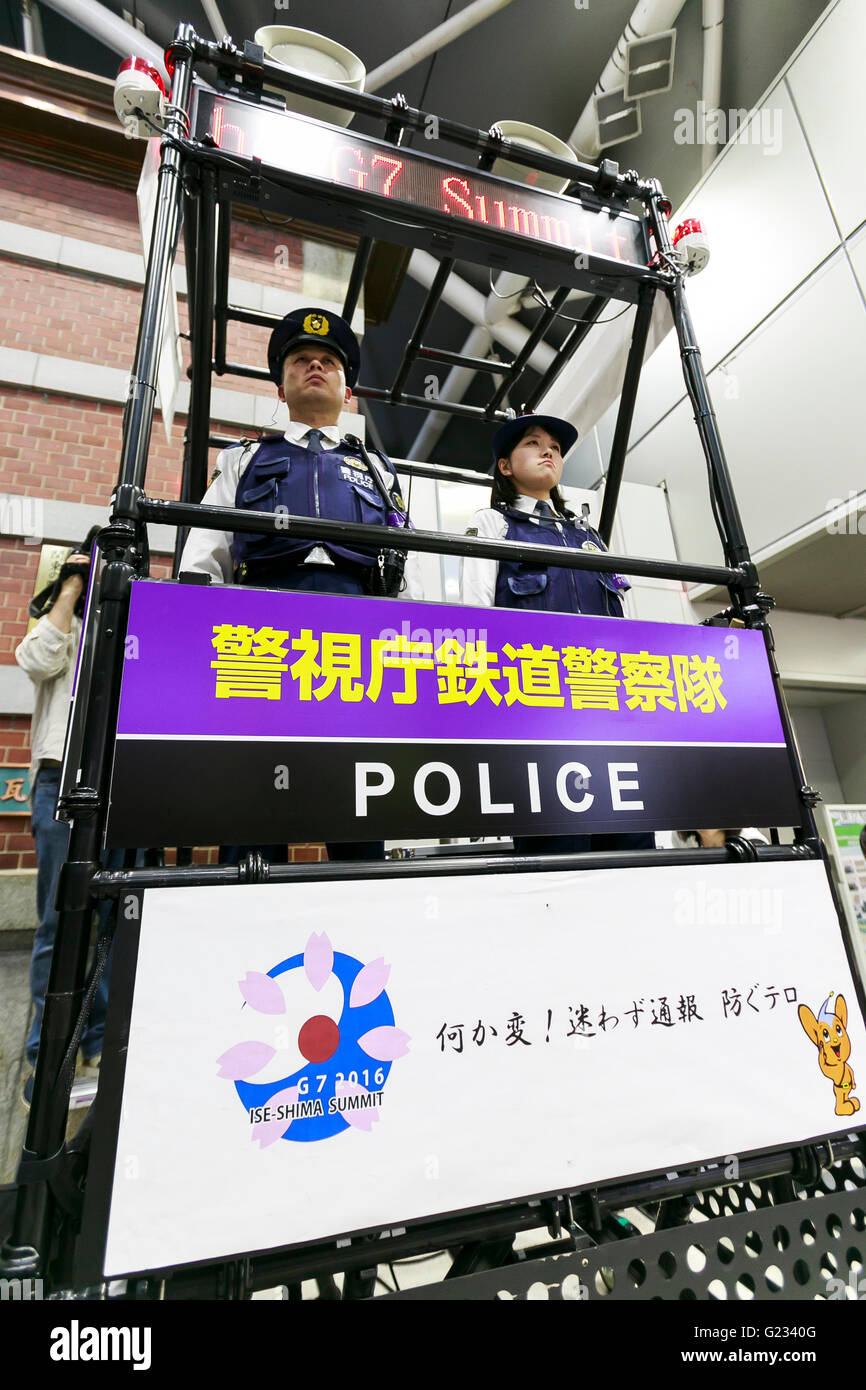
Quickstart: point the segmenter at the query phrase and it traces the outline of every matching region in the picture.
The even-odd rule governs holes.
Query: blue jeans
[[[31,1066],[35,1067],[58,915],[54,905],[61,866],[67,855],[69,827],[54,820],[60,780],[60,768],[40,768],[32,795],[32,832],[36,847],[37,865],[37,909],[38,921],[30,967],[30,985],[35,1015],[26,1044],[26,1055]],[[87,1060],[102,1053],[111,960],[110,955],[93,1001],[89,1022],[81,1040],[82,1051]],[[99,930],[104,928],[114,903],[104,901],[98,909]],[[123,861],[123,850],[112,852],[113,865],[106,863],[106,867],[119,867]]]

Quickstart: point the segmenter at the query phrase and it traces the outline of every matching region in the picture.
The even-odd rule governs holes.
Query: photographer
[[[43,614],[15,651],[15,659],[37,688],[31,728],[31,823],[37,858],[37,926],[30,968],[30,987],[35,1012],[25,1050],[32,1071],[24,1083],[24,1100],[28,1106],[32,1096],[33,1078],[58,917],[54,904],[59,874],[67,852],[69,828],[55,819],[66,730],[81,632],[92,537],[96,527],[82,547],[69,555],[55,584],[36,597],[31,605],[31,615]],[[101,1057],[108,986],[107,969],[100,982],[81,1047],[85,1074],[97,1071]]]

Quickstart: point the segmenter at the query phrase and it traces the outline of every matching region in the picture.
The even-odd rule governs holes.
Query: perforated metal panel
[[[708,1220],[726,1214],[736,1214],[765,1207],[775,1202],[773,1181],[762,1180],[716,1188],[695,1197],[695,1210]],[[857,1156],[818,1169],[813,1181],[795,1182],[792,1187],[798,1198],[815,1198],[866,1187],[866,1164]]]
[[[797,1199],[776,1204],[769,1184],[735,1184],[704,1195],[683,1225],[556,1256],[510,1265],[395,1295],[400,1298],[596,1300],[774,1300],[853,1299],[866,1296],[866,1169],[857,1158],[821,1170],[811,1192],[799,1185]]]

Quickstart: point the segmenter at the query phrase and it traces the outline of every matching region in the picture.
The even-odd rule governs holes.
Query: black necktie
[[[308,450],[316,454],[321,454],[323,447],[323,435],[321,431],[317,429],[311,429],[308,434],[307,443]]]
[[[535,505],[534,511],[542,525],[555,525],[556,519],[556,514],[548,501],[538,500]]]

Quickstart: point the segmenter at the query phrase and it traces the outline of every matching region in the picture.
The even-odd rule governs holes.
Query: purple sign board
[[[137,580],[132,593],[107,836],[109,846],[248,844],[497,835],[556,835],[795,823],[800,813],[764,643],[759,632],[485,608]]]

